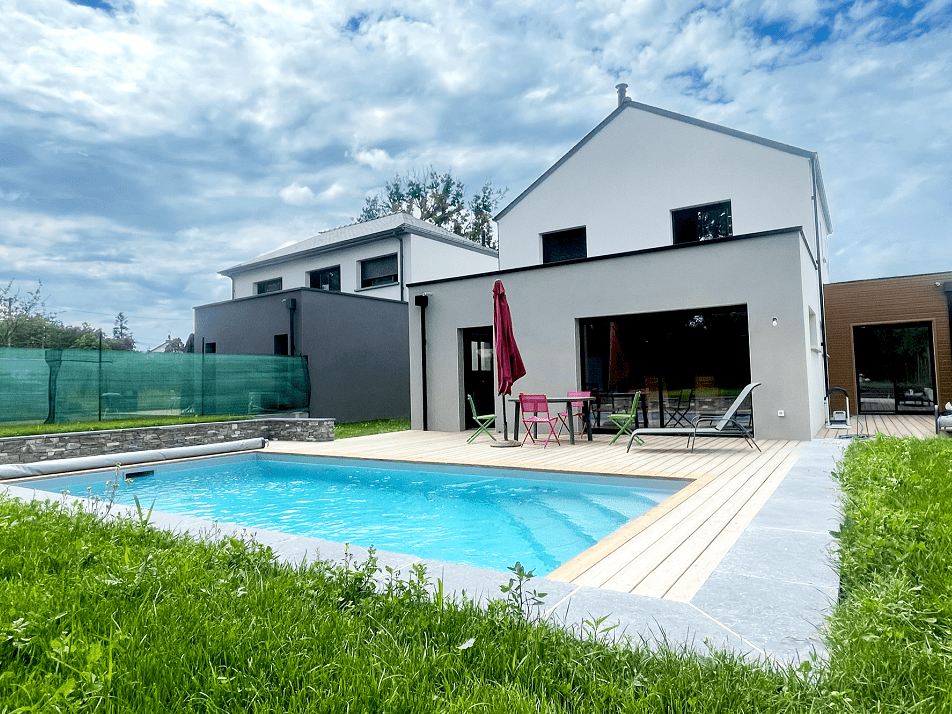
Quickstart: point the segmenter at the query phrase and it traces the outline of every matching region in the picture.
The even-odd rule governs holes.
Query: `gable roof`
[[[218,272],[227,277],[255,268],[284,262],[290,258],[297,258],[331,251],[342,247],[384,239],[407,234],[414,234],[454,245],[461,248],[493,256],[498,255],[497,251],[479,245],[463,237],[403,212],[397,212],[377,219],[352,224],[324,231],[304,240],[279,248]]]
[[[832,224],[819,165],[817,153],[809,151],[720,125],[637,102],[627,99],[545,172],[495,216],[496,221],[500,220],[524,198],[592,139],[606,126],[623,112],[630,109],[636,109],[755,143],[780,151],[809,159],[816,178],[817,190],[821,208],[828,230],[832,232]]]

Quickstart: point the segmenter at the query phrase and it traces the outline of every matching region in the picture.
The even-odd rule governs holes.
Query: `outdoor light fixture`
[[[778,319],[777,317],[773,317],[772,320],[772,326],[775,327],[778,325]]]

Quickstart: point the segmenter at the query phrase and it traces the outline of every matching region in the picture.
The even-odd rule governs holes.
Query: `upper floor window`
[[[398,265],[397,254],[390,255],[373,258],[360,261],[360,288],[365,288],[396,284],[398,280]]]
[[[672,219],[674,239],[674,244],[681,244],[718,239],[732,236],[732,229],[731,206],[730,201],[687,208],[672,211]]]
[[[340,292],[341,288],[341,272],[339,264],[338,266],[316,270],[308,273],[309,279],[309,287],[327,291]]]
[[[542,234],[542,260],[543,264],[565,261],[587,257],[586,227],[582,227]]]
[[[256,294],[263,294],[282,290],[282,286],[283,282],[282,277],[268,280],[255,283],[255,290]]]

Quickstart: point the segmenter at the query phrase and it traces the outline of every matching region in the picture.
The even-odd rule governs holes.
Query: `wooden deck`
[[[852,428],[848,430],[842,429],[822,429],[817,433],[816,438],[837,438],[842,435],[874,435],[878,433],[893,436],[911,436],[921,438],[935,436],[935,415],[887,415],[861,414],[851,416]]]
[[[592,473],[685,479],[692,482],[669,499],[546,576],[555,580],[682,601],[690,600],[782,480],[799,455],[800,442],[760,441],[761,453],[737,439],[705,439],[690,453],[683,437],[648,437],[642,447],[634,447],[628,454],[622,441],[609,446],[610,436],[597,435],[592,443],[581,439],[574,445],[525,446],[520,448],[494,448],[485,436],[470,446],[466,443],[469,433],[407,431],[321,443],[271,442],[268,451],[361,458],[536,469],[559,472]]]

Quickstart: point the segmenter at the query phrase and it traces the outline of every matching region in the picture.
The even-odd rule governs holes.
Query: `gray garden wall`
[[[0,464],[30,463],[54,459],[149,450],[203,444],[220,443],[258,437],[274,440],[319,442],[334,440],[334,419],[309,419],[269,418],[248,420],[81,432],[0,438]]]

